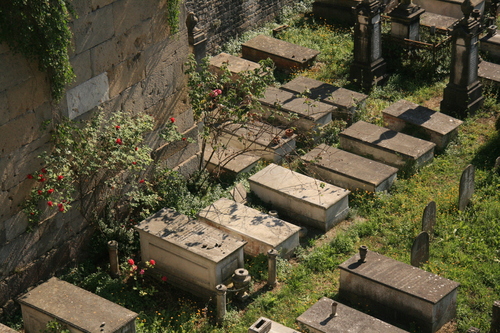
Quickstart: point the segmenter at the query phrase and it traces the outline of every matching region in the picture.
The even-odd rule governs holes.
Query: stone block
[[[113,20],[115,34],[118,36],[126,32],[136,25],[140,24],[144,21],[149,19],[162,8],[162,2],[158,1],[149,1],[120,0],[112,2],[112,7],[114,19]]]
[[[90,0],[91,4],[91,8],[93,12],[94,11],[104,7],[112,3],[117,0]]]
[[[480,43],[479,46],[481,51],[488,54],[488,56],[493,57],[497,59],[500,59],[500,36],[497,29],[497,32],[493,35],[488,34],[480,39]]]
[[[317,0],[313,2],[313,12],[316,17],[322,19],[326,19],[352,26],[356,22],[356,18],[354,13],[351,9],[362,1],[350,0],[346,1],[340,0]]]
[[[113,98],[129,87],[130,87],[140,81],[144,80],[145,76],[145,66],[144,57],[139,53],[135,58],[128,59],[113,67],[107,71],[109,83],[109,97]]]
[[[424,9],[428,12],[450,17],[457,19],[462,19],[463,15],[461,8],[462,1],[458,0],[452,0],[448,1],[444,0],[415,0],[414,4],[419,6]],[[473,3],[474,9],[479,9],[482,15],[483,14],[485,1],[478,1]]]
[[[341,303],[325,297],[323,297],[319,300],[297,318],[300,327],[305,331],[312,333],[342,333],[346,332],[353,333],[367,333],[371,332],[390,333],[401,333],[408,332],[390,324],[356,310]],[[336,313],[332,314],[332,304],[336,302]]]
[[[274,321],[264,317],[260,317],[248,330],[248,333],[300,333],[295,330],[280,324]]]
[[[500,65],[482,60],[478,66],[478,76],[482,83],[487,86],[491,86],[496,88],[500,87]]]
[[[429,12],[424,12],[420,18],[420,24],[429,27],[435,26],[437,30],[446,31],[459,21],[459,19],[452,17],[437,14]]]
[[[320,52],[315,50],[263,35],[260,35],[242,44],[242,57],[255,62],[269,58],[274,61],[276,67],[284,70],[299,69],[304,69],[311,66]]]
[[[7,326],[0,323],[0,333],[16,333],[17,331]]]
[[[150,73],[145,79],[142,84],[143,88],[143,97],[145,108],[149,108],[160,101],[168,97],[174,93],[175,83],[176,79],[174,75],[175,68],[176,67],[172,64],[161,63],[161,68],[156,67],[154,72]]]
[[[204,163],[206,163],[207,169],[209,171],[217,174],[226,173],[234,176],[243,173],[250,172],[257,164],[261,157],[230,147],[220,147],[214,151],[211,147],[207,145],[204,155]]]
[[[310,175],[334,185],[348,189],[353,191],[359,189],[372,192],[376,192],[388,190],[392,185],[396,178],[398,169],[336,148],[324,144],[320,144],[301,158],[307,163],[307,171]]]
[[[168,281],[198,296],[209,297],[216,295],[216,285],[227,283],[236,269],[244,267],[243,247],[246,243],[199,221],[191,219],[170,209],[165,208],[140,223],[134,228],[139,232],[141,245],[141,254],[144,260],[153,259],[157,262],[154,270],[168,277]]]
[[[107,73],[103,72],[87,81],[67,91],[66,97],[68,108],[68,116],[70,119],[74,119],[100,105],[109,99],[110,86]]]
[[[395,131],[406,131],[419,133],[423,134],[421,138],[432,142],[436,144],[437,149],[442,150],[458,135],[458,128],[463,122],[460,120],[444,114],[405,100],[400,100],[382,111],[383,116],[386,127]]]
[[[231,73],[231,78],[236,81],[239,77],[239,74],[246,71],[253,71],[260,68],[260,64],[248,60],[225,53],[221,53],[216,56],[210,58],[210,71],[219,75],[222,73],[221,68],[224,64]]]
[[[41,135],[39,129],[40,125],[37,120],[35,113],[31,111],[19,117],[14,119],[0,127],[0,133],[2,133],[3,140],[0,140],[0,156],[3,157],[11,153],[36,139]]]
[[[414,321],[423,333],[433,333],[437,331],[445,324],[454,318],[456,314],[456,300],[459,283],[441,277],[368,250],[365,262],[361,262],[358,253],[340,265],[340,279],[339,296],[353,304],[358,304],[369,309],[374,313],[388,320],[394,320],[409,326]]]
[[[111,38],[115,34],[114,27],[114,14],[111,6],[107,6],[98,10],[90,12],[73,21],[71,25],[71,29],[74,35],[75,54],[81,53]]]
[[[14,187],[13,187],[8,190],[8,205],[4,207],[12,216],[20,211],[21,211],[23,203],[28,199],[31,190],[34,184],[33,180],[26,179]]]
[[[175,167],[183,162],[187,160],[195,154],[199,152],[200,148],[197,140],[198,138],[198,130],[197,126],[193,126],[193,127],[184,133],[183,132],[184,137],[194,140],[195,141],[191,143],[186,140],[182,140],[164,144],[157,149],[152,153],[152,156],[157,163],[161,166],[166,167],[171,169]]]
[[[7,52],[9,53],[0,54],[0,62],[2,65],[2,74],[0,77],[0,91],[6,90],[8,88],[14,86],[32,78],[38,71],[38,64],[34,62],[30,62],[24,57],[19,55],[12,52]]]
[[[222,198],[204,209],[198,214],[198,218],[202,221],[227,233],[237,238],[247,242],[244,249],[245,253],[252,256],[256,256],[260,254],[266,254],[269,250],[274,249],[278,250],[284,256],[289,256],[299,244],[299,227],[267,214],[263,213],[239,203],[225,198]]]
[[[4,222],[6,233],[6,241],[8,242],[12,240],[24,232],[25,232],[28,227],[29,223],[27,217],[25,213],[21,211],[17,213]]]
[[[92,69],[93,62],[91,60],[91,49],[78,54],[74,55],[70,58],[70,62],[73,68],[74,72],[76,76],[75,81],[71,83],[67,86],[67,90],[73,88],[81,84],[90,79],[94,76]],[[102,71],[95,75],[102,73]]]
[[[281,215],[288,216],[298,223],[302,223],[326,232],[346,217],[349,210],[348,201],[348,195],[350,191],[341,188],[298,173],[274,164],[273,163],[249,178],[250,188],[260,199],[279,211]]]
[[[435,144],[427,141],[412,137],[408,135],[361,121],[354,124],[339,134],[340,142],[340,148],[347,150],[354,153],[366,156],[386,164],[399,168],[409,165],[414,165],[418,167],[432,161],[434,154]]]
[[[191,158],[190,158],[174,168],[173,170],[184,176],[185,178],[189,178],[193,173],[200,170],[199,166],[200,164],[200,159],[201,159],[199,154],[198,154],[191,156]]]
[[[55,319],[65,324],[74,332],[113,332],[120,333],[135,332],[135,320],[137,314],[103,298],[89,292],[64,281],[62,281],[54,277],[18,298],[18,301],[21,305],[23,316],[24,327],[27,333],[35,333],[45,329],[45,325],[50,321]]]

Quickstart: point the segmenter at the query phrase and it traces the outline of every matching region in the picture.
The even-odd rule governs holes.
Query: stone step
[[[301,131],[307,132],[328,124],[332,119],[332,114],[337,108],[331,105],[318,101],[307,98],[298,97],[293,93],[273,87],[268,87],[263,97],[258,100],[268,111],[265,116],[273,116],[279,122],[285,126],[290,127],[294,127]],[[283,115],[279,115],[280,111]]]
[[[308,48],[304,47],[264,35],[260,35],[242,44],[242,57],[255,62],[269,58],[274,61],[277,68],[286,70],[297,69],[304,69],[312,65],[317,56],[321,52]]]
[[[297,77],[279,88],[296,94],[305,94],[310,98],[314,100],[318,100],[324,103],[332,105],[338,108],[331,113],[333,118],[352,118],[358,108],[364,106],[368,95],[331,85],[318,80],[316,80],[302,76]]]
[[[239,149],[231,147],[220,147],[214,151],[208,144],[204,153],[204,159],[208,171],[218,173],[222,172],[231,174],[232,175],[237,175],[243,173],[250,172],[257,164],[261,157],[253,154],[249,152],[245,152]]]
[[[405,130],[409,133],[422,134],[421,138],[435,143],[437,148],[441,150],[445,148],[449,143],[453,139],[458,135],[458,128],[463,122],[457,119],[442,113],[437,112],[406,100],[400,100],[382,111],[384,120],[387,128],[400,132]]]
[[[302,157],[302,160],[308,163],[306,167],[308,173],[316,178],[323,180],[337,186],[345,188],[353,191],[359,189],[374,192],[389,190],[396,178],[398,169],[333,147],[329,146],[325,144],[321,144]]]
[[[382,127],[361,121],[360,120],[339,134],[340,142],[340,148],[351,152],[357,154],[369,157],[373,159],[398,168],[407,167],[419,167],[433,160],[435,144],[434,143],[423,140]]]
[[[245,253],[254,256],[261,254],[267,254],[268,250],[275,249],[281,252],[283,256],[289,256],[299,244],[299,235],[300,227],[294,225],[231,200],[222,198],[217,201],[203,210],[198,215],[198,219],[231,235],[247,242],[244,248]]]
[[[222,73],[221,66],[226,65],[228,70],[231,72],[231,79],[235,80],[239,78],[239,74],[246,71],[253,71],[260,68],[259,64],[255,62],[225,53],[221,53],[216,56],[210,58],[210,64],[209,68],[211,72],[218,74]]]
[[[226,124],[222,133],[219,144],[236,148],[249,153],[259,156],[268,161],[279,162],[286,155],[294,151],[296,145],[295,134],[290,137],[286,136],[284,130],[258,121],[254,121],[246,124]]]
[[[347,216],[349,210],[348,201],[348,195],[350,191],[318,180],[282,167],[275,164],[271,164],[248,179],[251,191],[263,201],[270,204],[283,216],[287,216],[298,223],[305,224],[323,231],[327,231]]]

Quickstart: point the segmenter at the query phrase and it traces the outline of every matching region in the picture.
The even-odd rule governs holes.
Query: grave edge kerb
[[[410,296],[424,301],[431,304],[435,304],[439,303],[411,293],[387,284],[371,278],[364,275],[348,269],[348,268],[341,266],[349,263],[353,263],[358,261],[356,260],[353,261],[353,258],[358,258],[360,255],[355,255],[342,263],[338,267],[342,270],[346,272],[351,273],[358,276],[370,281],[380,284],[388,288]],[[447,280],[457,285],[450,290],[450,291],[442,296],[441,299],[445,298],[459,288],[461,284],[460,283],[440,276],[423,270],[421,271],[434,275]]]

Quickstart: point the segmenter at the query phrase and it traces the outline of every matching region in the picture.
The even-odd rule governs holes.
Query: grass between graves
[[[488,332],[493,301],[500,300],[500,175],[493,170],[494,160],[500,153],[500,135],[494,124],[500,108],[496,98],[487,91],[488,96],[484,107],[477,115],[466,119],[460,130],[459,137],[441,154],[436,156],[433,162],[411,176],[400,179],[388,193],[357,192],[350,195],[351,212],[348,220],[326,234],[309,238],[291,260],[280,259],[278,263],[279,285],[273,290],[266,290],[265,283],[267,276],[267,257],[246,258],[246,267],[253,277],[252,296],[242,304],[229,295],[227,315],[221,327],[214,324],[215,308],[212,302],[202,301],[171,286],[147,279],[144,284],[125,283],[120,279],[111,279],[105,265],[100,268],[92,263],[77,266],[68,271],[62,278],[139,313],[137,332],[247,332],[249,326],[263,315],[292,328],[298,328],[294,319],[323,296],[335,298],[339,287],[339,264],[354,254],[360,245],[367,245],[369,249],[409,264],[411,244],[421,229],[421,217],[425,206],[432,200],[437,203],[437,224],[431,238],[430,259],[423,269],[461,283],[458,295],[456,332],[465,332],[471,325]],[[286,22],[291,26],[280,38],[301,45],[322,50],[318,63],[310,70],[300,74],[352,89],[347,79],[349,65],[352,57],[352,29],[338,27],[305,15]],[[446,82],[441,74],[430,75],[424,80],[409,76],[407,67],[403,74],[393,73],[387,85],[373,90],[365,107],[357,118],[381,125],[380,111],[401,97],[437,110]],[[463,212],[457,210],[458,184],[462,170],[470,163],[476,166],[476,190],[470,206]],[[203,198],[197,198],[182,186],[183,190],[171,196],[179,198],[169,203],[172,207],[182,207],[183,213],[194,213],[187,203],[192,202],[206,203],[228,193],[219,185],[205,191]],[[332,143],[339,129],[342,123],[331,129]],[[260,30],[268,33],[276,25]],[[292,78],[282,75],[281,80]],[[124,263],[123,270],[129,269]]]

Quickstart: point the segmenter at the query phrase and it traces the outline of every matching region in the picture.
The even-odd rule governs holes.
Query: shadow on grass
[[[478,168],[483,169],[492,169],[494,166],[496,158],[500,156],[500,132],[497,131],[477,152],[473,159],[471,163]]]

